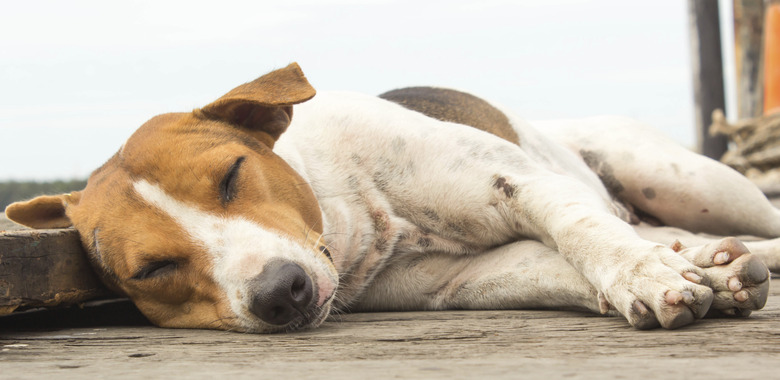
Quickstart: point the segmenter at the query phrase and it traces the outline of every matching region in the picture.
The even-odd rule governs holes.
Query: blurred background
[[[652,125],[687,147],[696,148],[694,85],[689,2],[678,0],[631,1],[619,0],[480,0],[412,1],[398,0],[172,1],[33,0],[29,1],[4,1],[0,18],[0,151],[0,182],[81,180],[113,154],[135,129],[155,114],[189,110],[207,104],[235,86],[296,60],[317,90],[351,90],[373,94],[408,85],[434,85],[463,89],[510,107],[528,119],[570,118],[609,113],[631,116]],[[736,109],[733,0],[701,0],[719,4],[726,110]],[[737,118],[727,111],[729,121]]]

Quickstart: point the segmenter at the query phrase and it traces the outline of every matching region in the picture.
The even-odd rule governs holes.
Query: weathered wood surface
[[[285,335],[255,335],[216,331],[164,329],[140,325],[124,327],[100,325],[53,328],[49,325],[40,330],[0,323],[0,378],[159,378],[172,376],[191,378],[245,378],[256,377],[365,379],[370,378],[536,378],[747,379],[774,379],[780,372],[780,280],[774,278],[772,294],[765,309],[746,319],[705,319],[689,327],[673,331],[640,331],[632,329],[622,319],[572,312],[530,311],[469,311],[349,314],[332,317],[321,329]]]
[[[34,307],[71,305],[104,296],[111,295],[100,282],[89,265],[76,231],[71,229],[59,230],[21,230],[0,232],[0,315],[7,315],[15,310]]]

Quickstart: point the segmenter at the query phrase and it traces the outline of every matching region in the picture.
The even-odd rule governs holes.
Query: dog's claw
[[[736,292],[734,295],[734,299],[739,302],[744,302],[748,300],[749,296],[748,292],[744,290],[743,290]]]
[[[713,261],[716,265],[721,265],[727,263],[729,260],[729,253],[727,252],[719,252],[714,256]]]
[[[740,291],[742,288],[742,283],[737,277],[733,277],[728,280],[728,287],[731,291],[736,292]]]
[[[703,278],[697,274],[692,272],[687,272],[683,274],[683,277],[687,279],[687,280],[697,284],[701,284]]]
[[[646,317],[649,313],[649,309],[642,302],[638,300],[634,302],[632,306],[634,311],[641,317]]]
[[[667,304],[672,305],[676,305],[682,301],[683,297],[681,293],[672,289],[665,294],[665,300]]]
[[[629,318],[633,327],[644,330],[656,328],[660,326],[660,324],[655,315],[643,302],[637,300],[632,303],[632,311],[634,315],[632,318]]]

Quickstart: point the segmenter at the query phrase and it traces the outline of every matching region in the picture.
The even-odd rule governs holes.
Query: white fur
[[[630,319],[634,318],[633,304],[638,298],[658,312],[665,308],[662,296],[671,289],[687,295],[691,292],[707,307],[709,289],[689,283],[680,274],[698,270],[667,248],[639,238],[620,213],[621,207],[612,201],[606,189],[579,157],[537,132],[518,117],[506,113],[520,136],[521,147],[467,126],[438,121],[374,97],[349,93],[321,93],[312,100],[297,107],[293,123],[277,143],[276,151],[311,184],[323,212],[325,241],[338,253],[337,268],[342,278],[340,296],[346,305],[379,305],[383,308],[415,308],[419,301],[394,284],[409,280],[402,268],[405,257],[419,257],[419,253],[483,254],[491,247],[530,237],[557,251],[609,302]],[[499,300],[507,297],[502,289],[524,286],[511,276],[503,286],[491,286]],[[477,295],[458,294],[458,299],[472,299],[457,307],[477,307],[488,304]],[[422,308],[439,308],[446,304],[439,294],[424,301]],[[522,298],[545,299],[524,289],[512,303],[518,305],[531,302]],[[560,286],[569,290],[582,283],[580,277],[561,280]],[[495,274],[483,272],[470,279],[475,283]],[[549,294],[547,307],[562,303]],[[423,237],[430,242],[423,247],[414,243]],[[398,274],[387,282],[382,280],[390,273]],[[434,222],[425,213],[436,214]],[[423,293],[425,286],[414,286]],[[508,187],[497,186],[499,180]]]

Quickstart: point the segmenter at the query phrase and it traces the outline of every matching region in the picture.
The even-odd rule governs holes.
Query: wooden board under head
[[[18,310],[40,307],[65,306],[77,304],[94,299],[111,296],[111,292],[104,287],[94,272],[90,265],[77,233],[74,229],[53,229],[51,230],[30,230],[0,231],[0,315],[6,315]]]

